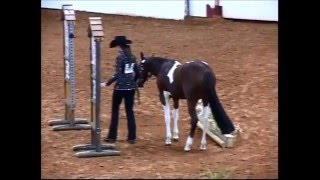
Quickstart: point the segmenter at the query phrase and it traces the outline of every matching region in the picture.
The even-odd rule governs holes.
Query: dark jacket
[[[114,83],[112,82],[116,81],[115,87],[115,90],[129,90],[136,89],[137,87],[136,82],[139,77],[139,73],[140,73],[139,67],[136,61],[136,57],[131,53],[130,47],[129,47],[119,51],[119,54],[116,59],[116,66],[115,73],[108,81],[109,84]]]

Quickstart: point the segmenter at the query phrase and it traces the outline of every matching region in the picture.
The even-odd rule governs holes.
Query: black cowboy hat
[[[110,43],[110,48],[113,48],[120,45],[125,45],[130,44],[133,42],[130,40],[126,39],[126,36],[115,36],[114,41],[113,39]]]

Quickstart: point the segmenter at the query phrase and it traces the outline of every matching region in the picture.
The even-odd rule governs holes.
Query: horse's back
[[[183,64],[182,69],[182,73],[183,71],[185,75],[189,75],[190,77],[195,76],[204,76],[205,73],[210,72],[208,73],[213,73],[213,72],[210,66],[206,62],[199,60],[192,60],[194,61],[189,61]],[[191,79],[195,79],[197,78],[193,78]]]
[[[204,77],[206,73],[210,73],[214,76],[213,72],[209,65],[205,62],[200,60],[193,60],[195,61],[191,61],[184,63],[181,67],[181,77],[183,88],[187,97],[189,95],[195,98],[203,98],[203,96],[207,90],[206,91],[205,81],[204,83],[205,78]]]

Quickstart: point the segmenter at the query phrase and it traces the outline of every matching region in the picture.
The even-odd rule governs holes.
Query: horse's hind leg
[[[204,118],[203,123],[203,132],[200,145],[200,150],[206,150],[207,141],[206,140],[206,135],[208,131],[209,122],[208,119],[210,110],[209,112],[209,110],[208,101],[204,99],[203,100],[203,120]]]
[[[177,99],[173,99],[174,103],[173,119],[174,120],[173,135],[173,139],[174,141],[178,141],[179,137],[178,123],[179,115],[179,100]]]
[[[186,151],[190,151],[191,150],[192,142],[193,144],[193,139],[195,131],[197,125],[198,119],[196,112],[196,108],[197,100],[188,100],[188,109],[191,119],[191,128],[189,136],[188,135],[184,150]]]

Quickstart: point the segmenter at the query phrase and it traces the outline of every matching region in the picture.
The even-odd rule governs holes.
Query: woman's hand
[[[106,83],[104,82],[105,83],[100,83],[100,87],[106,87]]]

